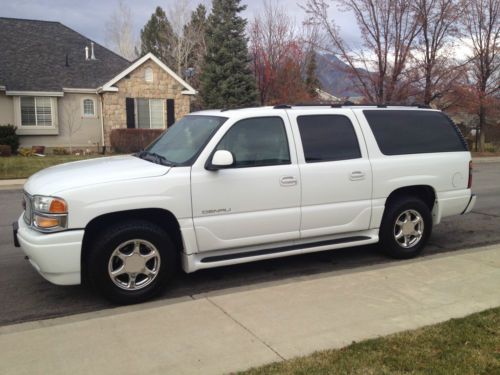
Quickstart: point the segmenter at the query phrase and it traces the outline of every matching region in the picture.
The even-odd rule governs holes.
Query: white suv
[[[52,283],[66,285],[87,282],[117,303],[134,303],[150,298],[165,286],[180,264],[186,272],[296,254],[363,245],[380,242],[382,250],[395,258],[409,258],[419,254],[431,235],[432,226],[439,223],[443,217],[467,213],[474,207],[475,197],[471,192],[471,156],[458,129],[441,111],[413,107],[340,106],[283,106],[230,110],[213,110],[189,114],[170,128],[144,151],[137,154],[75,162],[49,168],[33,175],[24,186],[25,212],[14,226],[14,237],[38,272]]]

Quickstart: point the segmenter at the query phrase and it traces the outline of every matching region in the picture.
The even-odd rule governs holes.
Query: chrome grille
[[[30,196],[25,193],[23,197],[24,201],[25,209],[23,217],[25,222],[29,225],[31,225],[32,215],[32,200]]]

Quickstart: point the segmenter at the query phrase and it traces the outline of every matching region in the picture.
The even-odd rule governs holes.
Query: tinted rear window
[[[343,160],[360,158],[361,154],[357,137],[351,122],[347,117],[340,115],[308,115],[304,116],[299,116],[297,120],[302,141],[305,158],[307,163],[318,162]]]
[[[467,147],[458,129],[447,116],[440,112],[429,111],[393,110],[363,110],[364,114],[373,132],[381,152],[386,155],[394,155],[424,153],[467,151]]]

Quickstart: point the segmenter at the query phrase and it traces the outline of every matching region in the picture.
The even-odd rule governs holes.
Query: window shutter
[[[135,128],[135,123],[134,104],[134,99],[132,98],[126,98],[126,112],[127,128]]]
[[[173,99],[167,99],[166,104],[167,104],[166,108],[167,116],[167,127],[169,127],[175,123],[175,100]]]

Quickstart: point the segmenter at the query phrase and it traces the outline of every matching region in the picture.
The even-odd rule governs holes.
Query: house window
[[[93,99],[87,98],[83,100],[83,117],[95,117],[95,103]]]
[[[136,101],[136,107],[137,111],[136,120],[136,128],[155,129],[163,129],[165,124],[164,117],[164,100],[160,99],[145,99],[138,98]]]
[[[20,98],[21,116],[21,126],[35,126],[48,127],[53,126],[52,106],[51,97],[32,97],[24,96]]]
[[[148,82],[153,82],[153,72],[152,68],[149,67],[145,69],[145,81]]]

